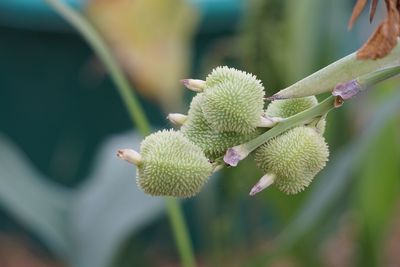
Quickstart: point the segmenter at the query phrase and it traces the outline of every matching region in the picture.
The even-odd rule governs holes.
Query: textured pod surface
[[[241,81],[249,83],[260,83],[256,78],[254,75],[238,70],[234,68],[230,68],[226,66],[221,66],[214,68],[211,73],[207,76],[206,81],[206,89],[211,88],[220,83],[226,81]]]
[[[138,184],[147,194],[159,196],[190,197],[196,195],[207,181],[212,172],[212,166],[200,148],[187,139],[182,133],[171,130],[163,130],[150,135],[144,139],[141,145],[141,150],[142,162],[138,167],[137,180]]]
[[[249,74],[244,78],[234,78],[224,80],[205,90],[204,95],[205,100],[202,106],[203,112],[208,122],[214,130],[222,132],[252,133],[260,122],[260,118],[263,112],[264,102],[264,89],[260,82],[253,76]]]
[[[286,118],[294,115],[312,107],[316,106],[319,102],[315,96],[309,96],[311,97],[293,98],[294,99],[276,100],[272,101],[268,106],[266,112],[265,110],[266,115],[274,117],[279,117]],[[322,118],[316,126],[319,133],[322,134],[325,132],[326,124],[326,120]]]
[[[311,96],[309,97],[297,98],[281,100],[275,100],[270,103],[267,108],[266,113],[268,115],[274,117],[279,117],[286,118],[294,115],[312,107],[318,104],[318,100],[315,96]]]
[[[295,194],[305,189],[312,181],[314,177],[325,165],[328,160],[329,152],[327,145],[324,139],[314,128],[306,127],[298,127],[288,131],[281,135],[271,140],[256,150],[255,159],[258,167],[266,173],[274,174],[276,178],[274,182],[278,189],[288,194]]]
[[[257,131],[250,134],[242,134],[234,132],[218,132],[212,129],[205,118],[202,109],[202,104],[204,100],[203,94],[198,94],[193,99],[191,103],[188,115],[188,119],[181,129],[182,133],[190,140],[201,148],[209,159],[214,160],[219,157],[223,156],[228,148],[244,143],[256,137],[256,135],[261,133]]]

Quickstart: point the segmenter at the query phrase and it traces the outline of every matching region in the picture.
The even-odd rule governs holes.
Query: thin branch
[[[97,54],[109,72],[118,90],[132,120],[142,135],[146,135],[150,133],[150,127],[147,118],[128,81],[103,39],[93,26],[89,23],[85,17],[71,7],[59,0],[44,0],[50,5],[73,26],[77,29],[85,40],[90,44],[92,48]],[[171,223],[171,227],[181,259],[182,266],[187,267],[192,267],[196,266],[194,254],[186,223],[184,219],[182,210],[177,200],[173,198],[166,198],[167,210],[168,216]]]
[[[311,122],[314,118],[326,115],[330,110],[336,107],[336,97],[330,96],[323,101],[317,105],[313,107],[288,118],[280,122],[278,122],[276,126],[261,135],[250,141],[241,145],[228,149],[224,157],[224,162],[232,166],[236,166],[239,161],[247,157],[250,153],[263,144],[269,140],[288,130],[297,126],[303,125]]]
[[[87,20],[84,16],[66,4],[59,0],[44,0],[50,5],[66,20],[74,27],[89,44],[96,53],[109,72],[114,83],[119,92],[123,102],[129,112],[132,122],[135,124],[142,135],[146,135],[150,133],[150,127],[145,114],[140,104],[135,95],[134,91],[115,58],[114,57],[103,39],[97,31]]]

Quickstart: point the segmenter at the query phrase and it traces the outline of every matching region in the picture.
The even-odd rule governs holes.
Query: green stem
[[[368,60],[358,60],[355,52],[319,70],[273,95],[270,99],[283,99],[310,96],[332,91],[333,88],[338,84],[349,81],[366,74],[386,68],[400,65],[400,41],[393,50],[388,55],[383,58],[375,60],[370,59]]]
[[[392,67],[381,70],[365,75],[362,76],[356,79],[363,89],[376,84],[380,82],[390,78],[400,73],[400,66],[396,66]]]
[[[145,114],[130,85],[122,70],[103,39],[94,27],[89,23],[85,17],[66,4],[59,0],[44,0],[50,5],[66,20],[79,31],[82,36],[90,45],[104,64],[110,74],[127,109],[133,123],[135,124],[142,135],[148,135],[150,132],[150,125]],[[180,255],[182,266],[187,267],[196,267],[194,254],[186,223],[184,219],[183,213],[179,203],[176,199],[170,198],[166,198],[167,212],[171,223],[171,227],[175,238],[176,245]]]
[[[180,207],[178,202],[173,198],[166,198],[166,202],[167,210],[169,214],[169,218],[175,238],[177,246],[180,256],[182,266],[189,267],[196,267],[195,259],[193,256],[192,246],[191,241],[187,232],[187,226],[185,225],[185,221]]]
[[[132,89],[129,82],[117,62],[108,48],[105,42],[95,28],[88,22],[86,18],[70,7],[66,4],[59,0],[44,0],[50,5],[66,20],[76,29],[79,31],[82,36],[89,44],[101,60],[109,72],[129,113],[132,121],[135,124],[142,135],[146,135],[150,133],[150,127],[145,114],[138,101],[133,90]]]
[[[232,166],[236,166],[239,161],[247,157],[250,153],[263,144],[269,140],[290,129],[294,127],[306,124],[312,122],[312,120],[318,117],[324,116],[326,114],[337,105],[336,97],[330,96],[321,102],[317,105],[313,107],[288,118],[280,122],[275,126],[266,132],[259,136],[253,139],[248,142],[232,148],[228,149],[223,161]]]
[[[348,82],[337,84],[332,92],[333,96],[339,96],[341,99],[346,100],[351,98],[359,93],[359,92],[364,90],[369,87],[394,76],[400,73],[400,66],[396,66],[363,75],[353,80],[347,81]]]
[[[283,121],[278,123],[275,127],[254,139],[243,145],[250,153],[258,147],[272,138],[290,129],[300,125],[306,124],[312,121],[314,118],[319,117],[324,115],[334,108],[335,98],[332,96],[330,96],[314,107],[306,110],[295,115],[290,117]]]

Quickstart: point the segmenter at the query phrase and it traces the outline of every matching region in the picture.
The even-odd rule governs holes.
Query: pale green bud
[[[264,89],[261,83],[255,76],[232,68],[224,67],[218,67],[207,77],[206,84],[207,85],[204,91],[204,102],[202,108],[205,116],[208,122],[214,130],[221,132],[228,132],[249,133],[253,132],[260,123],[260,118],[263,113],[264,99]]]
[[[200,148],[189,140],[180,132],[169,130],[164,130],[152,134],[146,137],[141,144],[141,152],[140,163],[137,167],[137,184],[148,194],[158,196],[189,197],[196,195],[207,181],[213,170],[212,166]]]
[[[322,170],[328,160],[329,152],[327,145],[324,139],[314,128],[306,127],[297,127],[286,132],[272,139],[257,149],[255,155],[255,159],[257,166],[267,174],[267,177],[272,177],[267,181],[274,183],[278,189],[288,194],[295,194],[305,189],[310,184],[317,173]],[[262,181],[260,188],[266,184],[265,181]],[[255,188],[254,194],[261,190]]]
[[[265,189],[274,183],[275,179],[275,175],[271,174],[266,174],[255,184],[248,195],[253,196],[258,193]]]
[[[206,85],[206,82],[202,80],[196,79],[184,79],[180,81],[186,88],[195,92],[202,92],[204,89]]]
[[[187,115],[182,114],[178,113],[170,113],[169,115],[168,113],[167,119],[173,124],[179,126],[183,125],[186,121],[187,119]]]
[[[142,162],[142,158],[140,154],[134,150],[130,149],[119,149],[117,153],[117,157],[128,162],[137,166],[141,164]]]
[[[260,121],[258,127],[272,128],[273,127],[280,122],[284,121],[286,119],[279,117],[272,117],[265,114],[263,114],[260,119]]]
[[[242,134],[234,132],[218,132],[212,129],[204,116],[202,109],[202,105],[204,102],[204,94],[198,94],[192,100],[188,114],[188,119],[182,127],[181,130],[184,135],[190,140],[201,148],[209,159],[213,160],[224,155],[227,149],[231,147],[248,141],[256,137],[258,132],[256,131],[250,134]]]

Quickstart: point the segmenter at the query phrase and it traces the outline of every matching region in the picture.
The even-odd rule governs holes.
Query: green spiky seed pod
[[[230,68],[226,66],[220,66],[215,68],[214,68],[211,73],[207,76],[205,83],[205,91],[209,88],[211,88],[220,83],[228,80],[232,81],[233,80],[238,80],[255,79],[255,77],[254,76],[243,71],[238,70],[234,68]]]
[[[328,160],[329,152],[327,145],[324,139],[314,128],[306,127],[298,127],[288,131],[277,137],[269,141],[265,144],[258,148],[255,154],[255,160],[259,168],[265,172],[274,176],[274,184],[282,191],[288,194],[295,194],[305,189],[310,184],[314,177],[325,165]]]
[[[256,137],[258,132],[256,131],[250,134],[242,134],[234,132],[218,132],[212,129],[204,116],[202,109],[202,105],[204,101],[204,94],[198,94],[192,100],[188,114],[187,120],[181,128],[182,133],[190,140],[201,148],[205,154],[210,160],[214,160],[224,155],[224,154],[228,148],[248,141]]]
[[[272,101],[268,106],[265,112],[268,116],[274,117],[278,117],[287,118],[292,116],[305,110],[315,106],[319,103],[315,96],[308,96],[310,97],[295,98],[291,99],[277,100]],[[326,123],[326,119],[321,119],[318,124],[314,125],[320,134],[324,134]]]
[[[204,102],[202,108],[205,116],[208,122],[214,130],[221,132],[227,132],[250,133],[254,131],[260,122],[260,118],[263,112],[264,100],[264,89],[260,81],[250,74],[231,68],[223,67],[219,67],[208,76],[206,82],[206,87],[204,91]]]
[[[318,100],[314,95],[309,97],[297,98],[281,100],[275,100],[270,103],[267,108],[266,113],[268,116],[275,117],[279,117],[286,118],[294,115],[312,107],[318,104]]]
[[[152,134],[146,137],[141,144],[141,162],[138,166],[137,170],[137,184],[148,194],[158,196],[189,197],[196,195],[207,181],[212,172],[212,166],[199,147],[190,141],[180,132],[169,130],[164,130]]]

